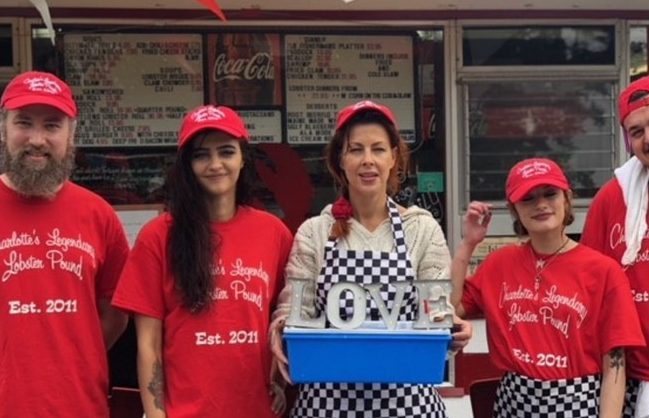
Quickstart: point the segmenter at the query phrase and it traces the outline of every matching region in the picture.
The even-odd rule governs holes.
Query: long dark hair
[[[204,190],[198,182],[191,166],[193,151],[197,144],[203,141],[205,134],[199,134],[179,151],[167,178],[168,190],[167,207],[172,219],[167,244],[167,252],[170,268],[174,278],[176,288],[181,295],[183,307],[197,313],[211,306],[214,283],[212,271],[214,260],[221,242],[221,237],[217,234],[213,234]],[[251,204],[255,174],[252,148],[246,141],[239,141],[244,164],[237,182],[235,202],[236,206]]]
[[[395,163],[389,174],[387,185],[387,194],[393,197],[400,189],[400,176],[406,173],[408,164],[409,152],[408,148],[395,126],[382,113],[375,110],[369,110],[355,115],[339,129],[335,132],[331,140],[327,145],[325,151],[325,160],[328,170],[332,176],[341,196],[349,199],[348,183],[341,165],[341,159],[346,150],[351,129],[357,125],[366,124],[380,124],[388,134],[391,148],[395,149]],[[335,238],[346,236],[349,231],[349,224],[347,220],[341,219],[336,221],[332,229],[332,234]]]

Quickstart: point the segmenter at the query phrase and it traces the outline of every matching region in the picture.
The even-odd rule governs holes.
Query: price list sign
[[[281,112],[278,110],[238,110],[239,115],[241,116],[250,135],[250,139],[252,143],[281,143],[282,136],[281,123]]]
[[[200,35],[182,34],[118,34],[84,35],[71,34],[64,37],[65,59],[65,78],[72,88],[79,107],[79,122],[76,135],[78,145],[84,147],[107,146],[148,146],[175,145],[180,124],[186,112],[203,102],[202,40]]]
[[[401,135],[408,141],[415,141],[413,54],[412,38],[408,36],[359,36],[337,35],[286,35],[285,40],[285,59],[287,126],[288,143],[327,143],[333,132],[337,112],[345,106],[363,100],[371,100],[390,107],[396,115]]]

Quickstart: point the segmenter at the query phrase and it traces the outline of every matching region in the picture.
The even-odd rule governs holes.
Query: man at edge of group
[[[629,280],[645,338],[649,338],[649,270],[649,235],[647,229],[649,218],[648,204],[649,196],[649,77],[644,77],[630,84],[620,95],[618,102],[619,117],[623,130],[627,151],[632,152],[634,156],[616,170],[614,178],[603,186],[592,201],[585,224],[581,242],[604,253],[617,261],[624,269]],[[649,346],[627,350],[627,370],[628,378],[623,417],[649,417]]]
[[[52,74],[32,71],[19,74],[8,84],[0,100],[0,153],[3,173],[0,180],[0,418],[86,417],[108,418],[108,369],[106,351],[124,330],[128,317],[111,307],[110,300],[128,253],[128,246],[121,223],[111,206],[97,195],[69,181],[74,162],[74,136],[76,125],[77,108],[69,86]]]

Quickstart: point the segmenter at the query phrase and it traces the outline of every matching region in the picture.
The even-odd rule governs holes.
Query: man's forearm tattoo
[[[163,411],[165,410],[164,405],[164,377],[162,363],[158,358],[153,365],[153,375],[147,387],[147,388],[154,398],[153,400],[156,408]]]

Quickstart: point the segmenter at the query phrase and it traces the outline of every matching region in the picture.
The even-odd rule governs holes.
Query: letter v
[[[392,330],[396,329],[397,319],[404,301],[405,290],[410,284],[406,282],[396,282],[388,284],[396,288],[396,293],[393,304],[392,310],[388,311],[385,301],[382,299],[380,290],[383,285],[378,283],[365,285],[366,290],[370,293],[371,297],[374,301],[378,308],[382,319],[388,330]]]

